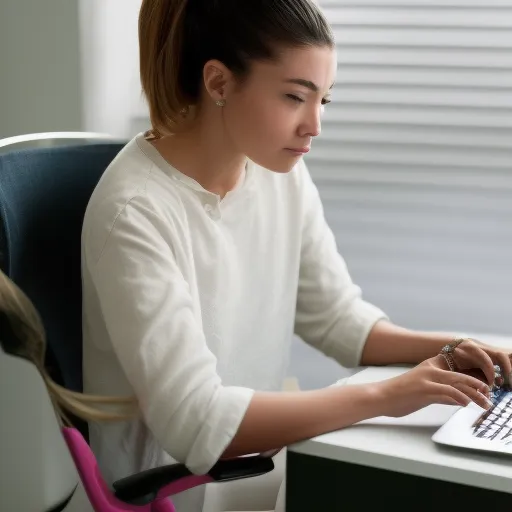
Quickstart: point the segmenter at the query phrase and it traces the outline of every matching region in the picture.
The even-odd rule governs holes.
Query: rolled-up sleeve
[[[338,251],[334,235],[326,221],[319,193],[304,163],[298,168],[302,176],[304,214],[295,331],[303,340],[346,367],[353,367],[359,365],[366,340],[375,323],[387,317],[380,309],[362,299],[361,290],[351,279],[344,260]]]
[[[253,391],[246,388],[224,386],[216,370],[216,358],[207,346],[198,314],[194,309],[190,288],[176,262],[172,245],[171,225],[136,197],[126,205],[118,216],[98,256],[90,254],[86,256],[87,265],[114,351],[137,397],[144,421],[163,449],[176,460],[183,463],[194,473],[204,474],[217,462],[235,435],[253,396]]]

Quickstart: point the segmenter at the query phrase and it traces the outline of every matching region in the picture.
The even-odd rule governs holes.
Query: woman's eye
[[[288,94],[285,96],[295,102],[302,103],[305,101],[297,96],[296,96],[292,94]]]
[[[322,100],[321,104],[325,106],[326,105],[332,102],[331,101],[331,100],[327,98],[326,98],[322,99]]]

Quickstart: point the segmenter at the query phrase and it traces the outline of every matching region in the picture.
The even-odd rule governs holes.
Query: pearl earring
[[[221,99],[216,101],[216,105],[220,107],[224,107],[226,105],[226,101],[225,99]]]

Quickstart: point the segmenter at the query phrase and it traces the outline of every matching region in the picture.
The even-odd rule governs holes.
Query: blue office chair
[[[81,229],[87,203],[101,175],[126,142],[105,136],[74,134],[49,134],[20,137],[0,141],[0,267],[31,299],[40,313],[47,331],[48,343],[48,370],[57,382],[74,391],[82,391],[81,256]],[[27,148],[31,144],[39,147]]]
[[[74,134],[51,135],[45,138],[38,135],[32,139],[37,147],[31,147],[31,136],[0,141],[0,269],[25,292],[40,313],[47,335],[47,346],[53,378],[69,389],[82,392],[82,352],[81,233],[83,219],[88,201],[101,175],[124,145],[124,141],[116,141],[108,137]],[[76,510],[71,502],[77,475],[87,494],[88,502],[86,509],[96,512],[149,511],[170,512],[175,509],[167,497],[198,485],[249,478],[265,474],[275,469],[273,461],[266,456],[255,456],[218,462],[207,475],[193,476],[181,463],[152,469],[115,482],[112,490],[107,487],[97,467],[94,456],[85,441],[87,428],[75,419],[77,428],[65,428],[59,433],[50,402],[35,368],[0,351],[0,410],[8,411],[8,422],[14,435],[12,440],[2,437],[0,447],[19,459],[30,461],[26,474],[12,472],[7,483],[1,482],[5,491],[0,501],[16,500],[18,510],[26,510],[20,503],[35,503],[39,510],[48,510],[51,500],[61,503],[54,510]],[[42,430],[27,443],[21,433],[30,430],[37,421]],[[71,456],[77,471],[71,475]],[[13,407],[19,401],[28,407]],[[26,492],[12,493],[24,487]],[[29,417],[30,427],[24,429]]]

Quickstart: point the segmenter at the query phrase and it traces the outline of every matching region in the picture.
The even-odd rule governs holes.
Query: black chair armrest
[[[182,464],[176,464],[150,469],[114,482],[113,487],[117,498],[123,502],[135,505],[145,505],[159,498],[170,496],[199,485],[207,483],[231,481],[263,475],[274,469],[274,464],[271,458],[258,455],[218,461],[206,475],[198,476],[193,474]]]

